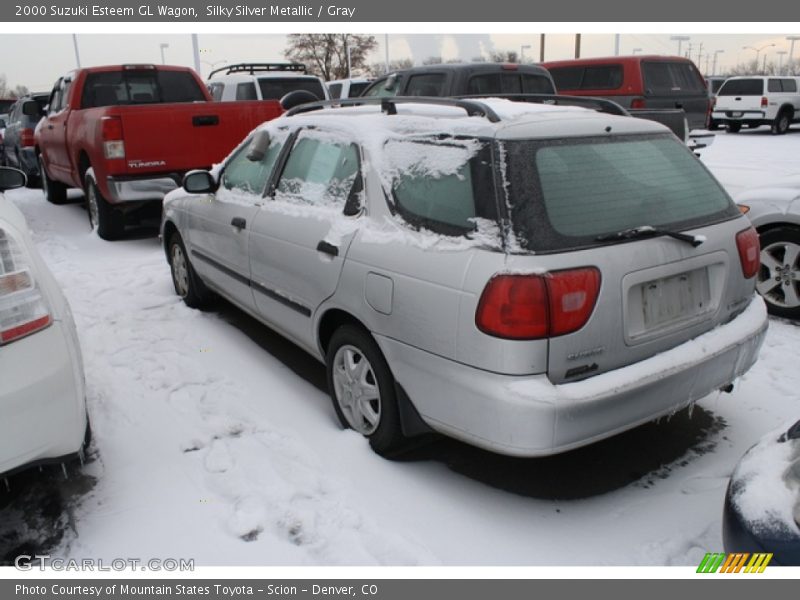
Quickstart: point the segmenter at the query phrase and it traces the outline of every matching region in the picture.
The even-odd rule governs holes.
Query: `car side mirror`
[[[363,179],[360,171],[356,176],[343,208],[343,214],[346,216],[356,216],[362,211],[361,200],[361,193],[363,189]]]
[[[265,128],[256,132],[250,144],[246,157],[250,162],[261,162],[265,157],[270,145],[270,137],[269,133]]]
[[[23,187],[26,185],[27,179],[25,174],[21,171],[17,169],[5,167],[0,167],[0,192],[4,192],[8,190]]]
[[[398,78],[398,74],[393,74],[388,77],[384,86],[384,90],[389,91],[394,90],[397,84]]]
[[[210,172],[203,170],[194,170],[187,172],[183,179],[182,186],[187,193],[196,194],[206,194],[213,193],[218,189],[218,184]]]
[[[27,116],[38,117],[43,116],[44,113],[41,106],[37,101],[33,100],[23,102],[22,109],[23,114]]]

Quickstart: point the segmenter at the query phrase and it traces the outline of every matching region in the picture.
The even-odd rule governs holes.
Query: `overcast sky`
[[[2,34],[0,38],[0,74],[4,74],[12,87],[21,83],[33,91],[48,91],[57,77],[76,66],[72,34]],[[540,33],[525,34],[455,34],[429,35],[389,34],[389,59],[411,58],[418,63],[430,56],[442,56],[443,60],[454,59],[470,60],[478,56],[485,56],[494,51],[519,51],[526,44],[525,57],[539,59]],[[141,35],[137,34],[80,34],[76,36],[82,66],[127,63],[161,63],[161,43],[170,45],[164,50],[166,63],[193,66],[191,36],[186,34]],[[768,62],[779,62],[777,51],[789,51],[790,43],[785,39],[788,34],[690,34],[691,39],[682,43],[683,54],[691,43],[691,55],[702,71],[710,74],[714,51],[721,50],[717,55],[717,72],[734,65],[753,60],[757,52],[742,47],[766,48],[760,52],[761,61],[766,54]],[[199,38],[203,76],[213,67],[235,62],[284,60],[285,36],[276,34],[201,34]],[[620,54],[677,54],[678,42],[670,40],[670,35],[639,34],[621,34]],[[581,56],[606,56],[614,54],[614,34],[590,34],[582,36]],[[574,50],[574,35],[546,34],[545,60],[572,58]],[[375,34],[379,44],[370,62],[383,62],[385,55],[385,34]],[[795,46],[795,59],[800,61],[800,41]],[[785,65],[789,55],[783,55]]]

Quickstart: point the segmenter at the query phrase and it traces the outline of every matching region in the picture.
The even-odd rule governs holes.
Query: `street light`
[[[160,43],[160,48],[161,54],[162,64],[166,64],[165,59],[165,49],[169,48],[169,44],[167,43]]]
[[[783,50],[781,50],[776,52],[776,53],[779,57],[779,61],[777,73],[779,75],[783,74],[783,56],[787,54],[787,51]]]
[[[642,48],[633,48],[632,53],[634,55],[638,54],[637,53],[642,51]]]
[[[690,36],[680,35],[675,35],[670,37],[670,41],[678,41],[678,50],[677,55],[682,57],[681,50],[683,41],[688,41],[692,38]]]
[[[521,46],[521,51],[519,57],[519,63],[523,63],[524,61],[524,51],[531,48],[531,45],[525,44]]]
[[[723,53],[724,53],[724,50],[716,50],[713,55],[713,59],[712,72],[711,74],[712,76],[716,75],[717,59],[718,54]]]
[[[761,51],[767,48],[776,46],[775,42],[770,44],[766,44],[762,46],[757,48],[749,46],[743,46],[742,49],[747,50],[747,49],[752,50],[756,52],[755,67],[757,71],[758,67],[758,62]],[[766,55],[765,58],[766,61]]]
[[[800,36],[786,36],[786,40],[791,42],[790,47],[788,63],[788,70],[790,74],[794,74],[794,60],[793,56],[794,50],[794,45],[795,41],[800,40]]]

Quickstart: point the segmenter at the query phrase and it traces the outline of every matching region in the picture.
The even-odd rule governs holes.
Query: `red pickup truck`
[[[166,193],[180,186],[183,174],[191,169],[208,168],[225,157],[257,125],[283,113],[278,101],[213,102],[206,87],[194,71],[186,67],[151,65],[117,65],[75,70],[60,78],[52,89],[46,113],[35,130],[35,142],[46,199],[56,205],[66,202],[68,187],[84,189],[91,224],[103,239],[116,239],[123,233],[127,215],[161,201]],[[22,108],[26,114],[40,113],[40,108],[35,102]]]

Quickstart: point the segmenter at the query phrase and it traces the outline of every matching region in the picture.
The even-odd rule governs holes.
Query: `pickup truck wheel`
[[[206,286],[194,270],[189,259],[180,235],[176,231],[170,238],[168,248],[168,258],[174,286],[177,295],[181,297],[185,304],[192,308],[202,308],[208,306],[213,299],[213,294]]]
[[[761,266],[758,276],[756,288],[766,302],[768,310],[773,315],[794,319],[800,319],[800,228],[792,227],[781,227],[764,232],[760,237],[761,247]]]
[[[773,135],[780,135],[785,134],[788,130],[791,123],[791,116],[789,110],[782,110],[777,116],[775,120],[771,126],[771,131]]]
[[[726,123],[726,131],[730,133],[737,133],[740,131],[741,127],[741,123],[730,121]]]
[[[378,455],[392,456],[406,444],[406,439],[402,432],[393,376],[377,344],[368,332],[354,325],[346,324],[335,331],[331,338],[326,358],[328,387],[336,413],[343,426],[350,428],[367,437],[372,448]]]
[[[52,180],[47,173],[43,160],[40,155],[39,160],[39,167],[42,187],[46,200],[52,204],[61,205],[67,203],[67,187],[63,183]]]
[[[103,197],[96,184],[91,178],[87,178],[85,196],[86,194],[87,211],[92,229],[96,229],[100,238],[107,240],[115,240],[120,238],[124,231],[124,215],[108,203]]]

